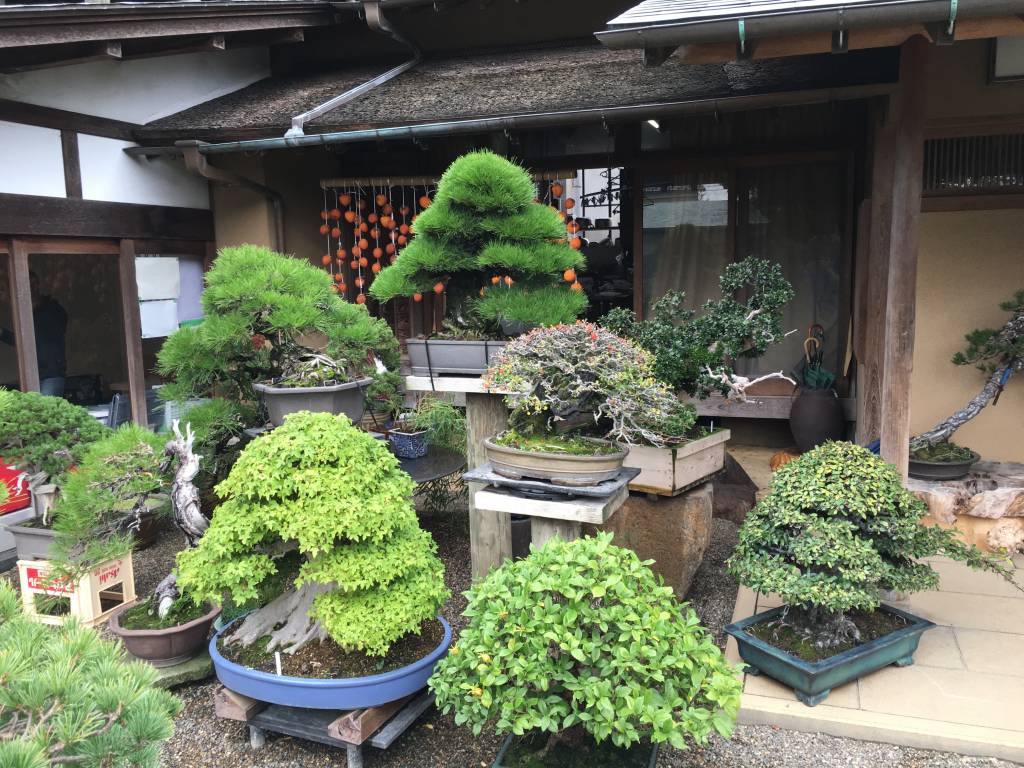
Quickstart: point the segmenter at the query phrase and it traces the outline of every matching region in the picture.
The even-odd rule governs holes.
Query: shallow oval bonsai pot
[[[746,632],[747,628],[776,618],[783,612],[784,607],[775,608],[731,624],[724,631],[736,639],[741,659],[749,665],[747,672],[753,674],[762,673],[792,688],[797,698],[807,706],[815,706],[825,700],[832,689],[865,676],[889,665],[910,666],[922,634],[936,625],[930,621],[890,606],[882,605],[877,609],[903,618],[907,624],[891,633],[819,661],[809,663]]]
[[[426,430],[420,430],[412,432],[404,432],[391,429],[388,433],[387,438],[392,451],[398,458],[407,459],[415,459],[427,456],[428,448],[426,437]]]
[[[587,486],[610,480],[619,475],[629,450],[628,446],[604,440],[592,439],[594,443],[617,448],[616,452],[591,456],[534,451],[526,451],[497,444],[490,437],[483,441],[488,460],[497,474],[514,479],[530,478],[550,481],[554,484],[572,486]]]
[[[645,768],[655,768],[659,753],[659,745],[640,743],[626,749],[618,749],[622,753],[621,764],[625,766],[645,766]],[[491,768],[515,768],[512,762],[504,762],[512,757],[512,751],[518,739],[522,738],[510,734],[504,741]],[[536,762],[532,761],[529,765],[545,765],[544,761]],[[518,760],[515,765],[519,765]],[[552,762],[553,766],[557,764]]]
[[[281,387],[263,383],[254,383],[254,389],[261,394],[271,422],[275,426],[281,426],[286,416],[297,411],[323,412],[335,414],[345,413],[355,424],[362,418],[365,408],[364,390],[372,383],[373,379],[368,377],[344,383],[326,386],[308,387]]]
[[[447,652],[452,640],[452,629],[446,620],[439,616],[438,620],[444,628],[444,636],[438,646],[429,654],[413,664],[383,674],[339,679],[321,679],[269,674],[240,665],[225,658],[217,648],[219,639],[240,617],[215,634],[208,644],[217,677],[224,686],[233,691],[267,703],[316,709],[352,709],[376,706],[403,698],[425,687],[435,665]]]
[[[120,625],[121,614],[139,603],[134,601],[119,608],[109,619],[109,627],[112,633],[123,641],[126,650],[135,657],[146,661],[155,667],[168,667],[184,662],[198,654],[205,644],[211,626],[220,613],[220,606],[214,607],[202,616],[182,625],[160,629],[126,629]]]
[[[918,479],[940,481],[961,479],[969,473],[974,464],[981,460],[980,455],[972,451],[971,458],[959,461],[942,462],[917,459],[910,455],[908,472],[909,476]]]

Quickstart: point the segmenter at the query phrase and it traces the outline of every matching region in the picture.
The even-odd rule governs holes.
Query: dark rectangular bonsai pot
[[[408,339],[407,344],[412,376],[435,376],[443,374],[474,375],[482,375],[490,364],[506,346],[506,341],[472,340]]]
[[[491,768],[512,768],[504,762],[506,755],[512,747],[518,737],[510,734],[504,741],[496,758]],[[633,750],[640,750],[649,751],[649,759],[647,763],[648,768],[655,768],[659,752],[659,744],[651,744],[641,743],[631,746],[627,752],[631,754]]]
[[[7,532],[14,537],[18,559],[23,560],[50,559],[52,554],[51,550],[56,534],[52,529],[32,525],[20,524],[11,524],[6,526]]]
[[[741,658],[750,666],[746,671],[752,674],[762,673],[792,688],[797,698],[807,706],[814,706],[822,702],[833,689],[892,664],[899,666],[910,666],[922,634],[936,625],[930,621],[890,606],[882,605],[877,609],[907,620],[907,625],[889,634],[817,662],[806,662],[787,652],[765,642],[746,631],[751,626],[775,619],[784,611],[782,607],[763,612],[729,625],[724,631],[736,639]]]
[[[271,423],[275,426],[281,426],[286,416],[297,411],[324,412],[334,414],[344,413],[356,424],[364,414],[365,392],[374,379],[368,377],[352,381],[333,385],[313,387],[280,387],[262,383],[253,384],[254,388],[262,397],[266,406]]]

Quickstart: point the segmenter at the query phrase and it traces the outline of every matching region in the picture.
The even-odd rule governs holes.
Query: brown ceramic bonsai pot
[[[109,619],[109,625],[111,632],[122,640],[127,651],[137,658],[147,661],[155,667],[163,667],[172,666],[186,661],[196,655],[204,648],[211,626],[222,610],[219,606],[213,608],[203,616],[182,625],[161,629],[131,630],[120,626],[120,617],[123,612],[138,604],[136,600],[119,608]]]
[[[585,486],[594,485],[618,477],[630,448],[625,445],[617,445],[606,440],[590,439],[593,443],[603,446],[613,446],[619,449],[614,452],[589,456],[522,450],[497,444],[490,437],[482,441],[489,461],[496,474],[515,479],[530,478],[549,481],[555,484],[570,486]]]

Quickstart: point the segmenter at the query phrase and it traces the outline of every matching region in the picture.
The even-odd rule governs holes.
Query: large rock
[[[672,587],[678,599],[684,598],[711,540],[714,492],[710,482],[675,497],[659,497],[632,493],[622,507],[614,513],[610,519],[600,526],[585,526],[585,533],[603,530],[613,533],[615,544],[631,549],[643,560],[655,560],[652,570],[661,575],[667,585]]]
[[[740,526],[756,502],[757,485],[736,459],[726,453],[723,471],[713,478],[714,517],[726,519]]]

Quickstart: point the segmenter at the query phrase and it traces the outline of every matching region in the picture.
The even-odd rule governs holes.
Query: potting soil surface
[[[812,641],[802,636],[789,624],[785,624],[778,620],[765,621],[748,628],[747,633],[804,661],[811,662],[820,661],[869,642],[906,626],[906,622],[903,618],[884,611],[865,612],[861,611],[851,611],[846,614],[860,632],[860,642],[846,642],[824,648],[817,648]]]

